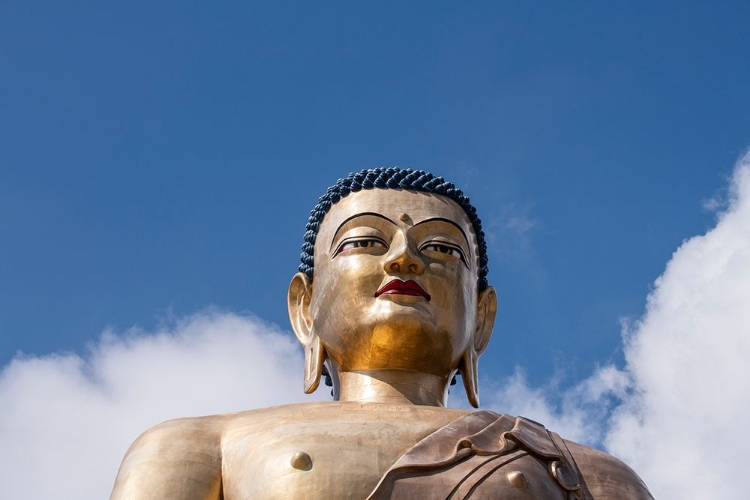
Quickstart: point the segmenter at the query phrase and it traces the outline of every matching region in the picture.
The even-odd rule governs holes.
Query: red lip
[[[385,294],[397,294],[419,296],[425,297],[427,301],[430,301],[431,297],[426,291],[415,282],[411,280],[405,281],[394,279],[382,287],[375,293],[375,297]]]

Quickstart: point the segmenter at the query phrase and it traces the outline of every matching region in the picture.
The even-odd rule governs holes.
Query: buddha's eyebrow
[[[444,222],[452,225],[456,227],[460,231],[464,238],[467,244],[467,248],[471,248],[471,245],[469,244],[469,240],[466,234],[462,228],[455,222],[449,219],[437,217],[436,218],[432,218],[421,221],[414,226],[418,226],[426,223],[435,222]]]
[[[373,212],[362,212],[364,213],[359,213],[351,216],[344,220],[338,227],[333,235],[331,247],[333,247],[333,244],[336,240],[338,233],[342,228],[346,224],[350,221],[356,218],[366,216],[373,216],[381,218],[391,223],[392,224],[396,225],[395,222],[381,214]]]

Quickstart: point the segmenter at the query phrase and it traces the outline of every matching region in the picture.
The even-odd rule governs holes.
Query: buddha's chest
[[[233,446],[225,450],[223,458],[223,471],[225,500],[248,499],[367,499],[386,472],[410,447],[438,428],[422,422],[373,422],[331,421],[301,424],[285,423],[273,426],[261,435],[247,436],[243,440],[233,435]],[[544,463],[523,452],[488,462],[477,457],[461,462],[447,472],[400,482],[386,498],[439,498],[433,492],[455,492],[451,498],[496,499],[523,499],[544,498],[550,500],[567,498],[552,479]]]
[[[411,425],[396,425],[392,422],[361,422],[333,421],[298,424],[284,423],[271,427],[262,434],[239,440],[233,437],[233,446],[225,450],[223,458],[223,469],[225,500],[246,499],[365,499],[377,484],[379,479],[394,462],[415,443],[431,432],[423,423]]]

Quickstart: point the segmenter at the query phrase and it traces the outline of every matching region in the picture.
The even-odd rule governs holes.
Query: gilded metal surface
[[[302,452],[297,452],[291,457],[290,463],[293,468],[306,471],[310,470],[312,467],[312,460],[309,454]]]
[[[460,206],[441,196],[404,191],[375,189],[354,193],[336,203],[325,216],[316,240],[314,282],[301,273],[292,278],[288,298],[290,321],[305,351],[304,390],[309,393],[317,388],[325,365],[331,376],[338,401],[284,406],[224,415],[170,421],[151,428],[133,443],[120,467],[111,499],[345,499],[368,498],[389,469],[425,443],[438,454],[446,452],[439,436],[472,412],[444,408],[450,380],[459,370],[470,402],[478,406],[477,360],[488,344],[496,312],[496,295],[492,288],[477,292],[477,249],[472,227]],[[497,452],[506,469],[486,461],[483,466],[503,491],[456,485],[452,498],[568,498],[570,492],[577,498],[642,499],[651,498],[642,482],[628,467],[607,454],[568,441],[534,445],[534,435],[518,432],[519,445]],[[544,467],[546,454],[577,469],[586,483],[573,493],[560,486],[575,482],[575,477],[561,477],[562,466]],[[408,492],[387,498],[433,498],[429,479]],[[530,455],[541,448],[541,459]],[[450,479],[461,471],[447,471]]]
[[[527,481],[524,475],[521,471],[515,470],[517,471],[512,471],[507,474],[506,477],[509,483],[513,486],[517,488],[525,488],[527,485]]]
[[[403,402],[418,404],[445,404],[448,383],[459,367],[471,402],[477,406],[476,360],[488,343],[496,310],[496,295],[491,287],[477,294],[477,261],[476,244],[469,219],[456,203],[440,196],[392,190],[369,190],[348,196],[332,207],[319,230],[315,251],[315,274],[313,283],[300,273],[291,281],[289,299],[290,319],[300,341],[306,348],[306,391],[315,390],[323,358],[329,358],[341,375],[348,372],[367,373],[371,378],[376,372],[400,370],[408,373],[413,389],[401,394]],[[429,297],[404,293],[375,294],[393,281],[416,283]],[[375,377],[374,388],[368,394],[381,393],[390,402],[402,392]],[[347,393],[347,386],[341,385],[341,401],[360,399]],[[423,402],[418,388],[430,388]]]

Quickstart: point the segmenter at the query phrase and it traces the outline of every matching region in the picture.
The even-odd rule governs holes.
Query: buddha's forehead
[[[400,221],[405,213],[408,217],[409,224],[418,224],[424,221],[437,218],[446,219],[460,226],[468,237],[472,240],[474,234],[472,226],[466,214],[458,204],[449,198],[440,195],[402,190],[384,189],[371,189],[357,192],[349,195],[333,205],[324,218],[318,233],[318,241],[329,242],[337,228],[345,221],[360,214],[373,213],[381,215],[393,221]]]

